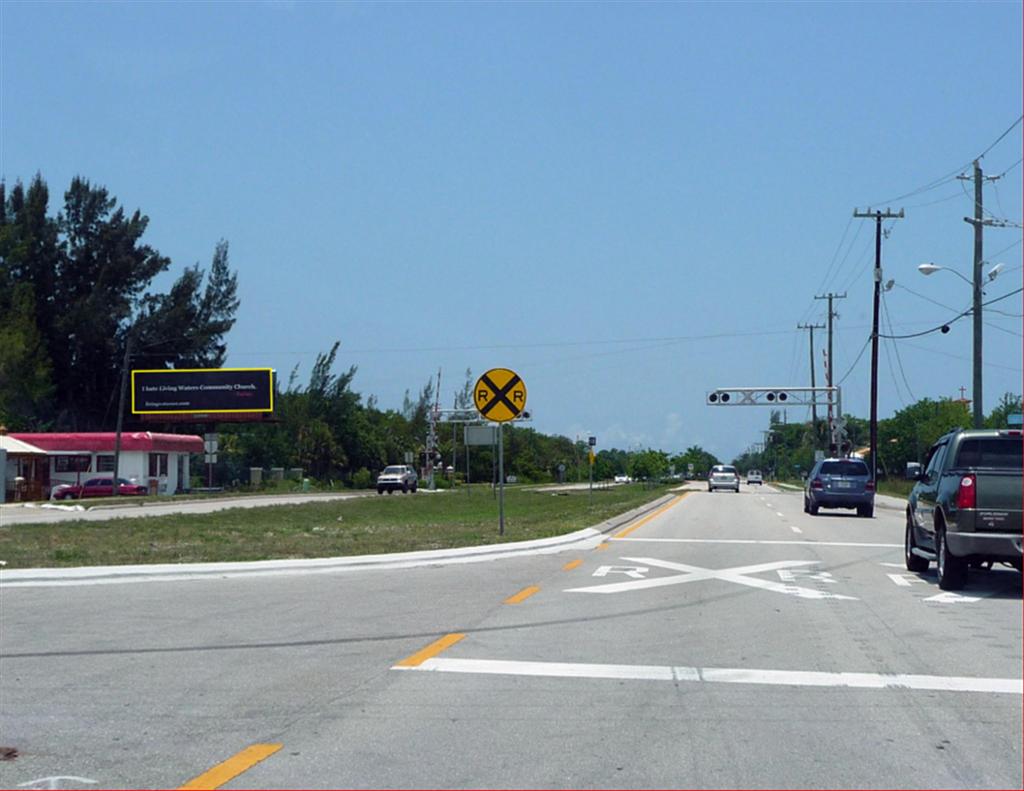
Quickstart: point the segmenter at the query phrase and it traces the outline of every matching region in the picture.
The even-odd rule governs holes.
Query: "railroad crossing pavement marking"
[[[1023,679],[944,676],[895,673],[831,672],[793,670],[606,664],[470,659],[452,659],[436,657],[414,667],[396,665],[391,669],[433,672],[519,676],[650,681],[741,684],[847,688],[877,690],[900,690],[966,692],[1020,695],[1024,694]]]
[[[216,789],[281,749],[284,744],[256,744],[249,747],[179,787],[181,791],[185,789],[194,790]]]
[[[672,576],[613,583],[568,589],[563,592],[594,593],[611,594],[713,579],[795,596],[806,599],[817,599],[858,600],[854,597],[760,579],[749,575],[769,571],[795,568],[818,564],[817,560],[803,561],[780,561],[723,569],[712,569],[650,558],[635,558],[623,557],[622,560],[642,565],[628,568],[634,573],[623,572],[630,576],[642,576],[648,566],[683,572]],[[601,567],[601,569],[612,569],[620,567]]]

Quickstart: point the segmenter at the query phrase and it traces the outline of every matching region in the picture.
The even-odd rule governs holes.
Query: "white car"
[[[614,476],[614,483],[627,483],[631,482],[631,478],[627,475],[618,475]]]
[[[708,491],[712,492],[718,489],[730,489],[738,493],[740,485],[740,481],[735,467],[730,465],[714,465],[708,477]]]
[[[747,473],[746,483],[749,485],[754,484],[763,485],[763,480],[762,473],[758,470],[749,470]]]

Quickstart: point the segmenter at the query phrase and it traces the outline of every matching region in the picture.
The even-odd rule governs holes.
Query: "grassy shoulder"
[[[104,521],[71,520],[56,523],[14,525],[0,528],[0,560],[7,561],[6,569],[161,563],[184,563],[334,557],[462,547],[557,536],[591,526],[664,495],[669,486],[646,489],[638,483],[594,491],[592,506],[587,491],[555,492],[522,488],[507,488],[505,499],[505,536],[498,536],[498,503],[488,486],[428,494],[380,496],[304,504],[230,509],[208,514],[183,514],[112,519]]]

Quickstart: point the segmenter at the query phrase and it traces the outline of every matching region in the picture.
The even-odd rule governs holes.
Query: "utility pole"
[[[816,388],[814,348],[814,330],[824,328],[826,325],[818,324],[798,324],[796,329],[808,329],[810,342],[810,365],[811,387]],[[817,444],[817,428],[816,397],[812,393],[812,429],[815,439],[815,447]]]
[[[862,213],[854,210],[854,218],[874,218],[876,223],[875,257],[873,299],[873,312],[872,333],[870,415],[870,431],[871,481],[877,481],[877,437],[878,419],[877,412],[878,366],[879,316],[881,282],[882,278],[881,259],[882,219],[901,219],[905,215],[901,208],[897,214],[888,209],[884,212],[880,211]]]
[[[828,299],[828,314],[827,318],[828,334],[827,352],[826,383],[828,387],[834,387],[833,376],[834,368],[833,345],[833,319],[840,317],[833,309],[833,300],[846,298],[846,293],[838,294],[830,293],[823,295],[816,295],[814,299]],[[834,422],[837,417],[841,419],[842,415],[834,416],[833,407],[830,399],[828,407],[828,426],[830,438],[834,432]],[[838,449],[830,449],[830,453],[835,453]]]
[[[975,160],[973,164],[973,176],[959,175],[958,180],[973,180],[975,197],[973,218],[964,217],[964,221],[974,226],[973,289],[973,363],[972,408],[974,428],[982,428],[984,422],[982,376],[983,346],[982,341],[982,280],[983,254],[983,226],[1006,227],[1011,224],[1004,221],[983,218],[983,181],[996,181],[1000,176],[984,177],[979,161]]]
[[[130,363],[133,327],[127,332],[124,358],[122,366],[119,399],[116,426],[114,459],[113,480],[113,496],[119,496],[119,468],[124,409],[129,365]]]

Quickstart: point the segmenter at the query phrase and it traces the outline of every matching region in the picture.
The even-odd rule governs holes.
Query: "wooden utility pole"
[[[877,431],[878,349],[880,296],[882,276],[881,257],[882,223],[883,219],[900,219],[905,216],[902,208],[895,214],[888,209],[884,212],[878,210],[861,213],[855,210],[853,217],[858,218],[874,218],[876,223],[875,258],[873,298],[873,318],[871,340],[872,344],[871,361],[870,424],[871,481],[877,481]]]
[[[809,329],[810,351],[810,366],[811,388],[816,387],[814,345],[814,330],[825,328],[824,324],[798,324],[797,329]],[[817,427],[816,398],[812,393],[812,428],[815,439],[815,445],[817,445]]]
[[[824,295],[816,295],[814,299],[828,299],[827,327],[828,331],[827,352],[826,383],[827,387],[833,387],[834,364],[833,349],[833,319],[840,317],[833,309],[833,300],[846,298],[846,293],[836,294],[831,292]],[[834,436],[834,421],[842,416],[833,414],[833,406],[830,400],[828,407],[828,428],[830,437]],[[830,443],[830,453],[836,453],[839,448],[832,448]]]

